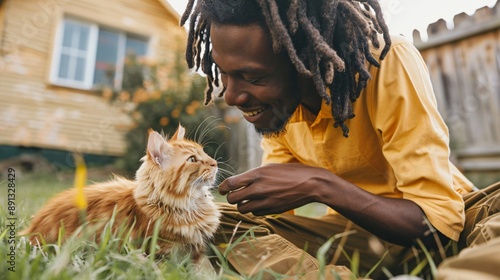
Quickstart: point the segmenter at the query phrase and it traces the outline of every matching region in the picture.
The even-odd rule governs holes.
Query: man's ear
[[[180,123],[175,133],[172,137],[171,140],[180,140],[184,139],[185,133],[185,129]]]
[[[171,156],[172,148],[162,136],[155,131],[151,130],[149,132],[147,148],[147,154],[150,160],[156,164],[164,170],[170,160]]]

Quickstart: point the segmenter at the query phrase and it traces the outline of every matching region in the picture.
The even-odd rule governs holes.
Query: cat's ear
[[[176,132],[175,133],[172,137],[171,139],[174,140],[180,140],[184,139],[185,133],[185,128],[180,125],[179,123],[179,125]]]
[[[159,133],[155,131],[151,130],[149,132],[147,148],[147,155],[153,162],[159,166],[164,169],[170,159],[170,151],[171,147]]]

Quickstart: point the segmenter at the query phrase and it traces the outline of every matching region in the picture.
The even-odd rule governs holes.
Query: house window
[[[121,88],[125,58],[130,55],[141,57],[147,55],[148,41],[146,37],[100,26],[90,23],[67,18],[63,22],[59,39],[55,46],[54,58],[51,76],[51,81],[56,84],[72,87],[86,89],[96,89],[106,87],[111,87],[117,89]]]

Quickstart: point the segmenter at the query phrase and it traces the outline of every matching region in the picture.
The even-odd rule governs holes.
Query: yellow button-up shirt
[[[464,224],[464,203],[460,195],[471,191],[473,186],[450,161],[449,139],[448,130],[437,109],[436,101],[425,63],[413,45],[402,37],[392,37],[393,43],[391,49],[379,68],[371,67],[370,72],[372,78],[353,105],[354,118],[346,122],[350,130],[348,138],[343,137],[341,128],[333,128],[333,120],[330,106],[323,103],[317,116],[301,106],[297,108],[286,127],[286,133],[279,136],[266,137],[261,141],[264,152],[263,164],[300,162],[307,165],[321,167],[371,193],[388,197],[410,199],[422,208],[429,222],[442,233],[453,240],[457,240]],[[379,50],[373,50],[374,57],[379,57]]]

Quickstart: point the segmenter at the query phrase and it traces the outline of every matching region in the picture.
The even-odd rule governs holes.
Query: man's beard
[[[261,129],[254,127],[257,133],[262,136],[271,137],[276,137],[286,133],[286,126],[299,105],[300,103],[300,98],[296,97],[295,96],[296,102],[293,106],[293,110],[288,111],[286,105],[284,109],[283,107],[283,112],[280,112],[277,108],[272,108],[274,115],[270,122],[270,125],[266,128],[261,128]]]

